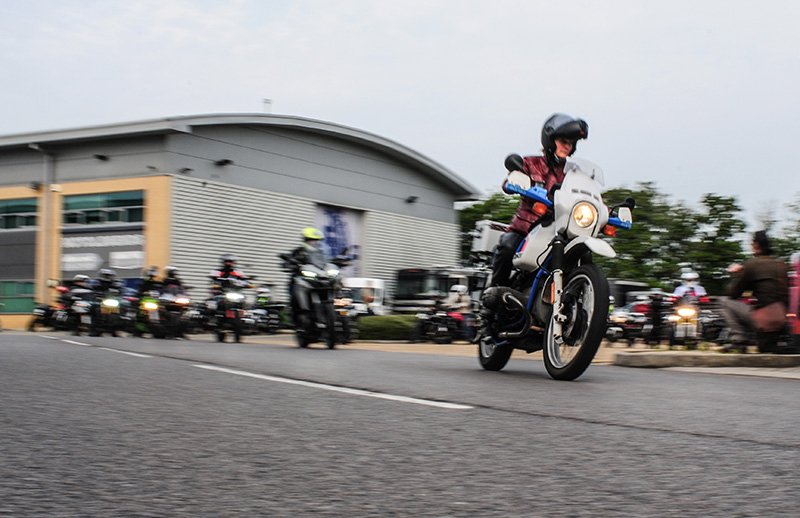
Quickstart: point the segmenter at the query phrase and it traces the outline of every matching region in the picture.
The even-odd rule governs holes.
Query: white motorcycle
[[[531,186],[530,178],[523,172],[523,160],[518,154],[506,158],[506,168],[510,171],[506,188],[534,201],[534,210],[543,216],[541,221],[521,243],[513,259],[514,270],[508,286],[488,287],[481,296],[482,313],[476,338],[480,363],[484,369],[498,371],[506,365],[515,348],[531,352],[543,350],[545,367],[551,377],[560,380],[574,380],[584,372],[594,357],[606,330],[609,300],[609,290],[606,276],[592,260],[594,254],[612,258],[617,254],[608,243],[600,238],[601,234],[613,236],[617,228],[631,229],[634,200],[628,197],[623,204],[610,208],[602,202],[603,174],[599,167],[587,161],[571,160],[565,164],[563,184],[551,193],[538,186]]]

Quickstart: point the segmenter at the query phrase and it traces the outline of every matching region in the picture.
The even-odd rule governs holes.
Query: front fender
[[[605,241],[594,237],[586,236],[582,236],[574,239],[567,244],[564,251],[565,255],[569,254],[570,251],[582,246],[594,253],[603,256],[611,258],[616,256],[615,250]]]

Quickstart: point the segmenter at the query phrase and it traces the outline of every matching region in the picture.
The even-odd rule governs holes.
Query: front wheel
[[[336,328],[335,324],[336,318],[336,314],[332,304],[326,304],[324,310],[326,323],[326,344],[329,349],[334,349],[336,345]]]
[[[545,367],[551,377],[558,380],[574,380],[586,370],[594,357],[605,332],[608,309],[608,283],[602,271],[595,264],[585,264],[568,273],[565,278],[562,296],[562,315],[566,318],[562,325],[562,336],[560,341],[553,336],[553,323],[555,315],[551,316],[545,337],[544,358]]]

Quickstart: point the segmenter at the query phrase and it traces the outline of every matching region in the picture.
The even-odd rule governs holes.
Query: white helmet
[[[468,290],[467,286],[459,284],[458,284],[451,286],[450,291],[462,295],[466,294]]]
[[[698,280],[699,276],[696,272],[692,271],[688,271],[681,274],[681,280],[686,283],[695,282]]]

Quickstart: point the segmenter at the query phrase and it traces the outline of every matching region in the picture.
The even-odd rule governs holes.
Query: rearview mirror
[[[509,171],[524,171],[524,162],[521,156],[517,154],[511,154],[506,157],[504,164],[505,168]]]

